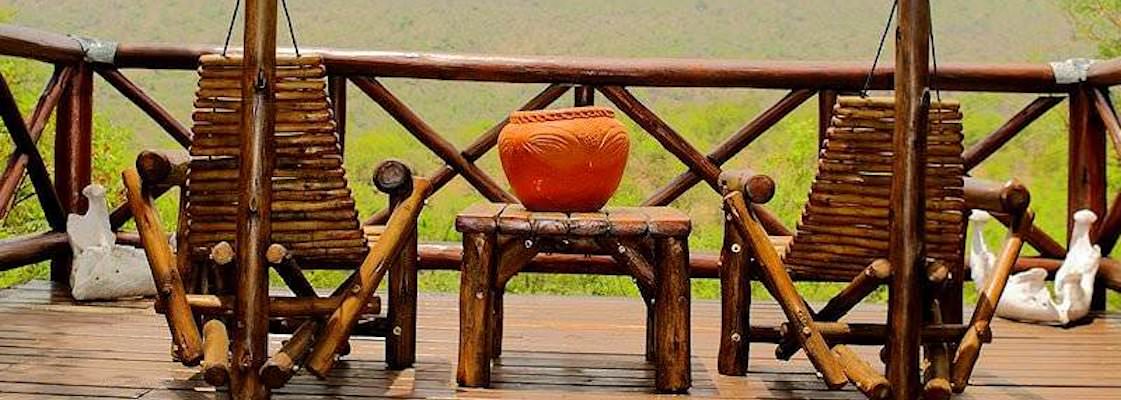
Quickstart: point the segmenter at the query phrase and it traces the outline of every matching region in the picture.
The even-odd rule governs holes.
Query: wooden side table
[[[647,359],[656,363],[656,391],[673,393],[686,392],[691,384],[690,347],[690,297],[688,238],[692,225],[687,215],[669,207],[621,207],[590,213],[531,212],[516,204],[481,203],[470,207],[457,216],[456,229],[463,234],[463,261],[460,290],[460,336],[457,381],[461,386],[485,387],[490,385],[491,360],[501,354],[503,316],[502,299],[506,285],[538,252],[611,255],[625,272],[634,277],[647,305]]]

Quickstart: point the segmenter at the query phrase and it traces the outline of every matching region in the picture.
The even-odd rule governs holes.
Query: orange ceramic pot
[[[629,155],[629,137],[621,123],[615,119],[612,109],[600,107],[579,107],[562,109],[514,112],[498,137],[499,152],[502,166],[515,194],[526,208],[535,211],[583,212],[600,210],[618,188]]]

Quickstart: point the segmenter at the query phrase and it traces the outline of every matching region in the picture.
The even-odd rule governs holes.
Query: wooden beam
[[[968,148],[963,154],[965,170],[970,171],[1006,144],[1020,132],[1063,100],[1063,97],[1051,96],[1042,96],[1035,99],[996,130],[978,142]]]
[[[75,64],[82,61],[85,54],[78,42],[68,36],[27,27],[5,24],[0,24],[0,52],[5,55],[32,59],[59,64]]]
[[[779,89],[804,88],[827,88],[839,90],[861,90],[869,70],[869,63],[828,61],[790,62],[698,59],[605,58],[545,56],[494,56],[315,48],[303,50],[325,55],[326,65],[336,74],[350,75],[375,74],[386,77],[409,77],[429,79],[638,86],[749,87]],[[1050,66],[1044,63],[981,64],[977,63],[944,63],[939,65],[939,86],[945,90],[994,91],[1049,93],[1067,91],[1071,85],[1057,84]],[[81,61],[85,54],[74,40],[64,35],[11,25],[0,25],[0,54],[68,64]],[[222,46],[119,43],[113,63],[120,68],[172,69],[194,70],[198,68],[198,56],[221,52]],[[1090,66],[1089,80],[1092,85],[1110,85],[1121,83],[1121,61],[1113,60]],[[874,74],[871,89],[891,89],[894,68],[891,64],[878,66]]]
[[[136,217],[136,224],[157,291],[157,302],[163,310],[172,337],[173,351],[177,359],[185,365],[196,365],[203,356],[202,341],[197,324],[188,302],[182,276],[178,270],[166,234],[163,229],[153,206],[151,196],[142,186],[139,175],[135,169],[127,169],[122,175],[128,201]]]
[[[414,180],[413,192],[396,207],[379,239],[374,244],[359,268],[356,280],[346,285],[348,289],[341,304],[326,322],[321,335],[308,358],[306,369],[319,377],[325,377],[333,366],[340,347],[346,342],[355,324],[364,305],[369,299],[389,268],[389,264],[397,258],[411,233],[415,231],[416,220],[421,210],[425,194],[428,190],[429,183],[421,177]]]
[[[788,93],[776,103],[761,113],[729,137],[705,157],[711,160],[715,165],[720,166],[727,162],[760,136],[796,109],[813,95],[814,91],[810,90],[795,90]],[[702,177],[691,169],[682,173],[643,202],[646,206],[662,206],[667,205],[698,183],[702,181]]]
[[[28,157],[28,174],[35,188],[36,194],[43,209],[45,218],[52,229],[61,232],[65,232],[66,212],[54,188],[49,172],[43,159],[35,145],[35,141],[31,136],[29,131],[19,110],[18,105],[5,78],[0,74],[0,115],[18,151]]]
[[[1091,64],[1087,72],[1087,82],[1092,85],[1100,87],[1106,87],[1121,84],[1121,58],[1115,58],[1110,60]]]
[[[899,0],[895,63],[898,67],[894,82],[895,98],[895,126],[893,138],[893,169],[890,201],[892,212],[889,227],[889,262],[894,267],[889,291],[888,320],[888,359],[886,363],[887,380],[892,384],[892,398],[899,400],[910,400],[919,398],[921,391],[919,355],[922,320],[922,269],[925,265],[924,225],[925,181],[926,161],[922,150],[926,145],[926,138],[929,128],[927,118],[930,104],[929,81],[930,9],[928,0]]]
[[[50,116],[58,104],[62,93],[69,83],[74,71],[74,67],[56,67],[54,72],[40,96],[32,116],[25,122],[32,140],[37,143],[48,122]],[[28,156],[15,149],[8,158],[3,174],[0,178],[0,220],[5,218],[15,203],[15,197],[27,168]]]
[[[735,228],[751,247],[760,267],[759,275],[764,285],[783,309],[787,322],[793,326],[794,337],[816,369],[821,373],[827,387],[837,389],[844,386],[847,380],[842,366],[836,356],[832,353],[813,320],[813,314],[797,291],[791,278],[787,272],[780,256],[771,243],[766,233],[749,210],[741,192],[735,191],[724,197],[725,207]]]
[[[468,161],[472,162],[476,161],[497,145],[498,136],[509,120],[504,118],[481,135],[460,154]],[[554,84],[549,86],[518,109],[518,111],[535,110],[546,108],[562,96],[569,90],[568,86]],[[445,164],[427,177],[431,183],[429,196],[442,188],[460,173],[453,168]],[[389,216],[390,208],[383,208],[365,221],[364,225],[373,225],[384,224]]]
[[[1121,123],[1110,99],[1108,89],[1103,89],[1095,88],[1090,91],[1096,112],[1098,117],[1102,122],[1113,145],[1114,151],[1118,158],[1121,159]]]
[[[261,381],[260,370],[268,358],[268,289],[268,268],[265,254],[270,243],[272,194],[271,178],[275,162],[274,135],[276,114],[275,93],[277,0],[245,0],[244,50],[241,83],[242,90],[240,160],[238,183],[240,189],[236,237],[237,255],[235,319],[237,326],[233,340],[233,361],[230,389],[232,396],[239,399],[266,399],[270,397],[270,389]]]
[[[1067,238],[1069,242],[1073,228],[1073,214],[1082,209],[1087,209],[1099,216],[1106,216],[1107,193],[1106,166],[1106,129],[1094,108],[1093,93],[1098,89],[1088,86],[1081,86],[1070,94],[1069,110],[1070,120],[1069,126],[1068,155],[1067,209],[1068,213]],[[1103,310],[1105,306],[1105,292],[1096,285],[1091,305],[1091,310]],[[1104,217],[1098,219],[1091,230],[1092,234],[1091,241],[1096,242]]]
[[[110,67],[98,67],[96,70],[100,76],[147,115],[184,148],[188,148],[192,140],[192,133],[177,120],[164,108],[118,70]]]
[[[1100,246],[1103,257],[1110,255],[1116,244],[1121,233],[1121,191],[1114,198],[1109,207],[1108,212],[1100,225],[1097,244]]]
[[[357,86],[427,147],[445,162],[459,173],[487,199],[494,202],[516,203],[517,199],[507,192],[483,171],[458,152],[452,144],[442,137],[430,126],[382,84],[374,79],[366,77],[356,77],[352,80]]]
[[[57,111],[54,155],[55,163],[55,189],[64,210],[69,213],[84,213],[88,206],[88,201],[80,192],[92,182],[92,165],[93,73],[91,64],[81,63],[76,66],[75,73],[63,94]],[[52,260],[51,269],[51,280],[57,282],[69,282],[72,260],[67,256],[61,256]]]
[[[504,56],[348,50],[344,49],[304,49],[324,55],[327,66],[336,74],[451,80],[526,83],[552,83],[631,86],[684,87],[745,87],[769,89],[824,88],[847,91],[862,90],[870,66],[865,62],[807,61],[792,62],[696,59],[604,58],[557,56]],[[939,86],[945,90],[1051,93],[1067,91],[1071,85],[1057,84],[1050,66],[1044,63],[971,64],[943,63],[939,65]],[[121,68],[173,69],[196,69],[198,55],[219,52],[222,47],[209,45],[175,46],[156,44],[120,43],[114,63]],[[894,66],[880,64],[874,73],[870,88],[877,90],[891,89]]]
[[[1001,252],[995,262],[992,274],[991,281],[978,298],[978,302],[971,317],[970,328],[965,333],[959,345],[953,363],[950,380],[952,389],[955,393],[961,393],[965,389],[980,354],[981,346],[984,340],[980,337],[980,333],[989,330],[991,321],[996,314],[997,306],[1022,248],[1025,231],[1033,224],[1034,214],[1029,211],[1015,217],[1011,234],[1005,242]]]

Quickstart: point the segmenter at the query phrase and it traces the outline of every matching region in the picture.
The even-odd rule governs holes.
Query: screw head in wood
[[[476,298],[481,300],[482,299],[484,298],[484,292],[482,291],[477,291],[475,295]]]
[[[801,331],[803,335],[808,337],[809,336],[812,334],[812,330],[808,326],[804,326]]]
[[[730,248],[733,253],[740,253],[742,249],[740,245],[737,243],[733,243]]]
[[[399,326],[394,326],[392,333],[395,336],[400,336],[402,332],[402,328]]]
[[[529,239],[528,239],[524,241],[524,247],[528,249],[533,247],[534,245],[534,244],[533,240]]]
[[[737,343],[741,341],[741,335],[738,333],[733,333],[730,338],[733,342],[737,342]]]

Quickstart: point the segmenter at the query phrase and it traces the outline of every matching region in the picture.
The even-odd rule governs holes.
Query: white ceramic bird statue
[[[997,310],[997,315],[1003,318],[1024,322],[1041,323],[1049,324],[1057,322],[1060,318],[1060,314],[1052,299],[1051,294],[1046,284],[1048,272],[1042,268],[1033,268],[1010,276]]]
[[[1066,325],[1083,317],[1088,313],[1093,286],[1101,255],[1099,247],[1090,243],[1089,232],[1096,217],[1090,210],[1080,210],[1074,214],[1074,226],[1067,256],[1056,274],[1055,285],[1056,295],[1054,299],[1046,286],[1047,271],[1042,268],[1035,268],[1010,276],[997,309],[997,315],[1003,318],[1025,322]],[[983,225],[992,217],[983,211],[974,210],[970,216],[973,237],[969,244],[971,276],[977,284],[977,290],[982,293],[988,285],[995,258],[988,250],[982,236]]]
[[[972,279],[979,291],[982,291],[988,286],[990,273],[995,263],[995,257],[992,252],[988,249],[984,239],[983,228],[992,218],[990,214],[981,210],[973,210],[970,215],[970,225],[972,232],[972,237],[969,243],[968,260]]]
[[[1056,287],[1057,306],[1059,313],[1059,322],[1064,325],[1082,318],[1088,314],[1095,280],[1101,257],[1100,246],[1090,243],[1090,230],[1097,217],[1091,210],[1079,210],[1074,215],[1074,224],[1066,258],[1056,273],[1055,281]]]
[[[1053,321],[1058,317],[1046,284],[1047,271],[1040,269],[1034,269],[1010,276],[997,308],[997,315],[1004,318],[1028,322],[1040,322]],[[972,235],[969,245],[969,261],[972,277],[979,293],[983,293],[990,284],[992,270],[995,266],[996,256],[988,249],[984,239],[983,228],[993,217],[983,210],[973,210],[970,216]]]
[[[98,184],[91,184],[83,189],[82,193],[88,201],[88,211],[85,215],[69,214],[67,220],[67,230],[74,256],[80,256],[85,249],[94,247],[114,245],[115,241],[115,236],[112,231],[109,219],[109,213],[106,200],[106,189]]]
[[[71,293],[76,300],[110,299],[124,297],[150,295],[155,294],[155,288],[145,254],[139,249],[115,244],[116,237],[111,228],[104,187],[96,184],[91,184],[82,190],[89,203],[89,209],[85,215],[69,214],[67,220],[67,230],[74,257],[70,279]]]

